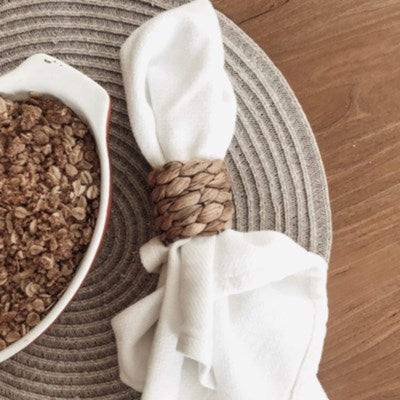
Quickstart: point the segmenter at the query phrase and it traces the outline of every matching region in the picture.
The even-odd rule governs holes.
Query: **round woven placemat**
[[[106,88],[112,97],[113,103],[110,136],[110,148],[113,166],[114,196],[110,224],[100,256],[74,300],[51,328],[27,349],[0,365],[0,399],[25,400],[64,399],[117,400],[140,399],[139,395],[119,381],[115,342],[109,320],[118,312],[150,292],[154,287],[156,277],[147,275],[141,267],[138,255],[139,246],[152,237],[154,232],[146,176],[150,169],[133,140],[126,111],[119,62],[119,46],[136,27],[163,10],[179,4],[171,0],[1,0],[0,5],[0,73],[7,72],[33,53],[44,52],[66,61],[93,78]],[[239,110],[236,134],[227,157],[227,164],[233,183],[233,192],[236,211],[235,222],[237,230],[275,229],[286,233],[305,247],[328,258],[331,239],[330,211],[325,176],[316,144],[308,123],[293,94],[281,74],[255,43],[227,18],[220,16],[225,45],[227,68],[237,94]]]

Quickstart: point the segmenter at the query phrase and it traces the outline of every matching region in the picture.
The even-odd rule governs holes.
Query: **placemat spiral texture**
[[[151,170],[134,142],[127,116],[119,62],[119,47],[135,28],[163,10],[182,3],[169,0],[12,0],[1,0],[0,5],[0,74],[9,71],[33,53],[45,52],[71,64],[99,82],[111,94],[113,105],[110,134],[110,149],[113,167],[113,204],[109,228],[99,258],[76,297],[52,327],[28,348],[0,365],[0,400],[63,400],[67,399],[114,400],[140,399],[139,395],[119,381],[115,344],[110,322],[114,315],[153,290],[157,277],[146,274],[139,263],[138,248],[155,234],[146,176]],[[281,75],[265,55],[241,30],[225,17],[220,16],[224,38],[227,68],[236,92],[238,101],[238,118],[236,134],[225,160],[233,186],[236,230],[274,229],[286,233],[307,248],[328,258],[331,239],[330,212],[325,177],[315,141],[306,119],[291,91]]]

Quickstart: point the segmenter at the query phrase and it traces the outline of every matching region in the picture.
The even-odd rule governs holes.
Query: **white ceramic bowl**
[[[90,78],[66,64],[50,56],[43,54],[37,54],[30,57],[14,70],[0,77],[0,94],[16,100],[20,100],[28,97],[28,93],[32,91],[50,95],[59,99],[76,113],[89,127],[95,139],[100,162],[101,174],[100,203],[97,221],[90,244],[68,287],[60,299],[42,321],[26,335],[0,352],[0,362],[9,358],[30,344],[48,328],[60,314],[77,292],[94,261],[104,235],[110,211],[111,199],[111,173],[107,142],[108,127],[111,108],[110,97],[104,89]]]

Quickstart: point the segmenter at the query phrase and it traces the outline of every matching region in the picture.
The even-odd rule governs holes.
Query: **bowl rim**
[[[102,97],[103,105],[103,113],[100,124],[96,127],[93,118],[89,119],[82,108],[77,107],[69,101],[65,101],[57,95],[56,91],[45,93],[61,100],[79,116],[82,120],[88,124],[95,141],[100,164],[100,200],[99,211],[92,237],[83,257],[65,291],[39,324],[18,340],[0,351],[0,363],[10,358],[28,346],[47,330],[60,315],[76,294],[82,285],[100,250],[106,231],[110,217],[112,197],[112,189],[111,166],[108,147],[109,129],[111,114],[111,100],[109,94],[96,82],[71,66],[49,55],[40,53],[30,57],[19,66],[10,72],[0,77],[0,94],[12,97],[16,92],[2,90],[1,84],[7,77],[18,76],[18,70],[23,72],[25,67],[29,68],[31,66],[37,67],[38,62],[45,62],[55,68],[63,67],[63,71],[74,79],[91,86],[92,90]],[[33,89],[27,87],[24,91],[25,95]],[[21,96],[21,91],[18,91],[18,96]]]

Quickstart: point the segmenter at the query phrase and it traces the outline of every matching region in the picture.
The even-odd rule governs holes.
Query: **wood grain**
[[[214,5],[241,26],[265,51],[282,72],[295,92],[307,115],[315,132],[327,173],[333,215],[334,239],[328,285],[330,308],[330,318],[325,349],[320,371],[320,378],[331,400],[400,400],[400,128],[400,0],[394,0],[280,0],[215,0]]]

